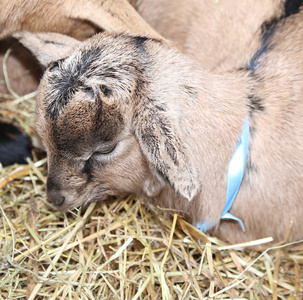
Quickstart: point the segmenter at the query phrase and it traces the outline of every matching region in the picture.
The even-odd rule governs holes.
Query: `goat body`
[[[160,41],[146,37],[121,34],[99,34],[84,43],[79,43],[71,54],[50,64],[41,81],[37,99],[37,128],[47,150],[49,171],[47,185],[48,198],[60,209],[65,210],[94,201],[101,200],[110,195],[124,195],[133,193],[154,204],[177,211],[194,224],[202,221],[207,223],[212,233],[229,242],[235,243],[272,235],[275,241],[282,241],[290,223],[293,227],[288,240],[302,239],[303,217],[302,195],[303,189],[303,127],[301,114],[303,103],[303,12],[299,12],[280,21],[271,31],[247,68],[242,70],[219,75],[213,75],[201,69],[197,64]],[[250,141],[248,158],[243,182],[230,212],[244,221],[246,232],[242,232],[237,223],[220,219],[225,202],[228,166],[246,119],[250,125]],[[43,37],[27,35],[20,38],[22,43],[34,46],[36,39],[43,43]],[[72,47],[67,47],[66,52],[70,52]]]
[[[139,11],[143,18],[164,37],[174,42],[179,50],[200,64],[204,70],[215,72],[224,72],[233,69],[242,68],[257,50],[262,42],[263,33],[281,18],[290,13],[289,2],[300,2],[298,1],[262,0],[249,0],[243,1],[235,0],[213,1],[189,0],[191,1],[177,0],[172,1],[164,0],[144,0],[139,7]]]

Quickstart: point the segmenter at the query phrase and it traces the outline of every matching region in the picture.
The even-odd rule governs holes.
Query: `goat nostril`
[[[57,206],[61,206],[65,201],[66,199],[64,195],[63,197],[63,194],[57,191],[48,191],[47,195],[49,200],[53,203],[53,205]]]
[[[63,196],[57,196],[53,201],[53,203],[55,206],[59,206],[63,204],[65,200],[65,197]]]
[[[50,176],[49,175],[47,182],[47,184],[46,189],[48,198],[53,204],[53,205],[57,206],[57,207],[62,205],[65,202],[66,198],[64,195],[64,191],[62,191],[60,184]]]

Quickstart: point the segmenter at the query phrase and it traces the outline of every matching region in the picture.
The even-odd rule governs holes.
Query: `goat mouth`
[[[95,202],[101,201],[106,199],[109,195],[106,193],[110,190],[108,189],[104,188],[102,189],[98,189],[98,191],[91,190],[91,191],[88,196],[87,196],[85,201],[83,202],[81,206],[85,209],[87,208],[90,203]]]
[[[103,189],[102,189],[98,188],[100,189],[91,189],[89,193],[85,196],[86,195],[78,195],[81,196],[77,199],[82,198],[82,201],[63,201],[59,206],[55,205],[55,209],[60,211],[63,212],[67,212],[76,208],[82,207],[82,208],[86,209],[90,203],[95,202],[102,200],[104,200],[109,196],[108,194],[109,190],[105,188]]]

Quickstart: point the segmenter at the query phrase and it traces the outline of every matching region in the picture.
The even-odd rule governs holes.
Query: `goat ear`
[[[201,186],[198,176],[198,172],[188,149],[186,149],[182,140],[181,132],[172,116],[160,106],[145,103],[143,107],[134,115],[134,130],[143,153],[147,159],[150,170],[153,174],[154,180],[148,182],[148,190],[157,190],[166,183],[170,184],[176,193],[184,197],[190,201],[200,192]],[[154,187],[150,187],[153,181],[157,185]],[[160,181],[157,182],[156,178]]]
[[[13,34],[13,37],[17,39],[21,43],[33,53],[42,66],[46,67],[51,61],[57,60],[67,55],[74,47],[80,43],[78,40],[62,34],[49,32],[50,33],[44,32],[35,33],[29,32],[18,32]]]

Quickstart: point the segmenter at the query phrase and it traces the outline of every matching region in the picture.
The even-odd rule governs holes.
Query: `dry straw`
[[[205,235],[176,215],[167,216],[161,209],[147,206],[133,196],[123,199],[114,199],[104,202],[90,205],[85,212],[75,210],[65,214],[55,211],[46,198],[45,189],[46,173],[46,158],[34,162],[29,161],[27,165],[16,165],[0,169],[0,299],[134,299],[299,299],[303,298],[303,245],[302,240],[291,247],[287,244],[266,249],[266,243],[270,238],[240,245],[226,245],[215,238]],[[21,125],[30,136],[35,136],[34,121],[34,94],[21,97],[9,95],[0,95],[5,101],[0,103],[0,118]],[[244,250],[247,246],[264,244],[264,250],[259,252]]]

